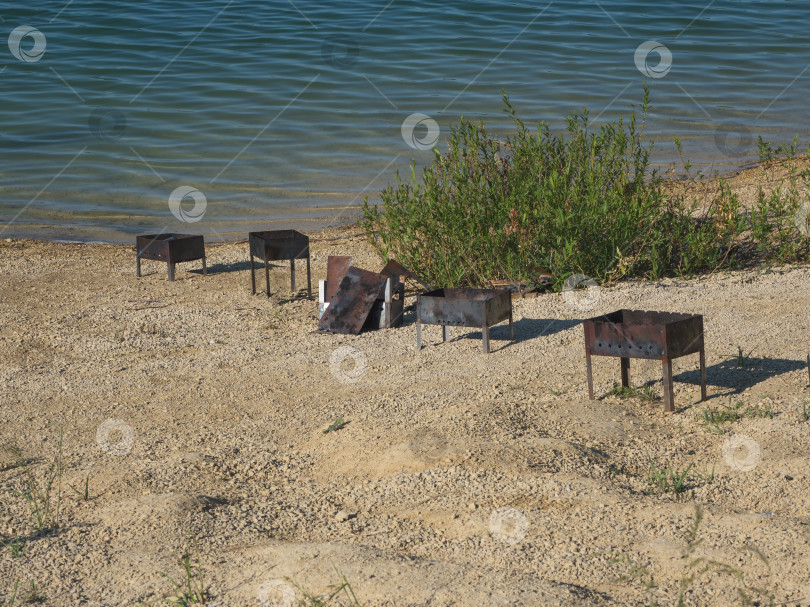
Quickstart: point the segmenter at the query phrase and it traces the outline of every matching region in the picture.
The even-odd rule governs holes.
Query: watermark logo
[[[491,514],[489,521],[489,528],[492,536],[501,541],[513,545],[520,543],[525,537],[528,526],[528,522],[522,511],[509,507],[504,507],[496,510]]]
[[[180,221],[188,223],[194,223],[202,219],[207,207],[207,201],[205,195],[194,187],[188,186],[180,186],[175,189],[169,197],[168,204],[171,213]],[[189,212],[182,208],[181,204],[186,198],[190,198],[194,203],[193,207]]]
[[[115,109],[96,108],[91,114],[88,120],[88,125],[94,137],[102,141],[109,142],[115,141],[121,138],[127,129],[127,122],[123,113]]]
[[[580,311],[588,311],[594,309],[598,303],[601,295],[601,291],[599,285],[592,279],[586,275],[578,274],[572,274],[567,277],[563,286],[562,292],[563,298],[568,305],[573,308]]]
[[[256,597],[260,607],[293,607],[295,604],[295,593],[292,587],[287,583],[280,579],[274,579],[261,584],[257,592]]]
[[[20,61],[27,63],[33,63],[37,62],[43,57],[46,47],[46,37],[37,29],[30,26],[19,26],[12,31],[8,38],[8,45],[10,50],[14,57]],[[34,44],[29,48],[23,49],[23,41],[26,38],[31,38]]]
[[[324,41],[321,48],[322,57],[332,66],[339,69],[349,69],[355,64],[359,55],[359,47],[356,42],[351,36],[344,34],[328,36]]]
[[[403,122],[401,128],[402,137],[406,144],[413,149],[423,151],[432,149],[438,141],[440,134],[440,128],[437,122],[427,115],[422,113],[415,113],[408,116]],[[421,130],[426,129],[423,133],[418,134],[417,129]]]
[[[716,148],[722,153],[728,157],[737,158],[746,154],[754,148],[754,141],[752,133],[749,129],[743,126],[726,123],[719,126],[715,131],[715,135],[714,139]]]
[[[428,428],[417,432],[412,436],[408,444],[410,451],[419,459],[430,464],[434,464],[440,462],[448,452],[448,444],[445,436],[435,430]]]
[[[745,472],[752,470],[757,466],[760,460],[760,448],[758,443],[754,440],[744,435],[737,434],[727,438],[722,447],[722,456],[726,463],[733,469]]]
[[[662,78],[668,74],[672,65],[672,53],[667,47],[659,42],[653,40],[649,40],[639,45],[636,50],[634,56],[635,65],[640,72],[647,77],[652,78]],[[653,64],[649,61],[651,53],[657,55],[657,63]]]
[[[128,454],[131,450],[134,443],[135,436],[132,427],[120,420],[114,419],[108,419],[99,426],[96,433],[97,444],[105,452],[112,455],[120,456]]]
[[[350,346],[343,346],[338,348],[330,354],[329,364],[331,373],[342,383],[355,383],[359,381],[366,371],[367,361],[365,354],[357,349]],[[354,362],[348,370],[343,364],[347,359],[351,359]]]

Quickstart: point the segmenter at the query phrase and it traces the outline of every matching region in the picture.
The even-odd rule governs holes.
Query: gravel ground
[[[452,328],[450,341],[442,344],[440,327],[425,327],[422,352],[415,351],[414,298],[409,293],[403,327],[348,336],[315,334],[317,305],[302,294],[290,299],[286,263],[270,271],[274,296],[251,295],[246,243],[208,245],[209,276],[203,277],[196,262],[178,265],[177,281],[168,283],[164,266],[146,261],[144,278],[134,278],[134,247],[0,241],[0,422],[3,443],[18,447],[24,464],[7,448],[0,456],[0,599],[9,599],[16,580],[26,593],[34,582],[44,605],[133,605],[173,595],[164,572],[180,582],[184,546],[193,537],[211,605],[291,607],[305,590],[319,593],[345,575],[362,605],[674,605],[693,558],[722,562],[694,579],[685,590],[687,605],[740,605],[738,590],[757,587],[787,605],[810,605],[810,483],[807,460],[810,424],[801,413],[810,403],[806,362],[810,332],[810,268],[722,273],[699,279],[625,283],[593,292],[514,299],[515,341],[509,341],[505,324],[492,329],[492,354],[482,354],[480,331]],[[663,412],[660,362],[633,360],[630,380],[657,398],[606,396],[620,376],[618,360],[594,358],[596,401],[587,399],[581,320],[619,307],[704,314],[709,398],[700,403],[696,355],[674,361],[676,413]],[[352,228],[313,235],[313,279],[324,278],[328,254],[352,254],[358,266],[377,271],[383,264]],[[23,495],[32,481],[44,485],[61,437],[64,468],[58,527],[49,518],[40,531]],[[650,464],[688,472],[683,493],[662,492],[649,483]],[[702,423],[702,408],[734,407],[748,414],[713,429]],[[699,545],[686,546],[700,507]],[[349,423],[339,431],[323,432],[339,416]]]

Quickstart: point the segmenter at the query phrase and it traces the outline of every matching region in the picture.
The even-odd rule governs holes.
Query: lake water
[[[508,132],[509,119],[502,111],[501,90],[505,89],[525,122],[547,121],[558,130],[569,112],[587,105],[596,123],[628,114],[640,100],[645,79],[651,90],[651,111],[644,132],[656,141],[654,159],[663,164],[674,159],[673,137],[682,138],[688,159],[726,170],[756,160],[756,135],[775,142],[808,141],[810,74],[809,2],[659,2],[507,3],[471,0],[358,2],[195,1],[41,2],[29,7],[0,2],[0,154],[0,229],[2,235],[131,242],[134,234],[165,231],[193,232],[228,239],[250,230],[338,223],[352,216],[365,195],[371,199],[414,159],[419,166],[430,162],[433,140],[442,148],[444,136],[461,115],[486,121],[495,133]]]

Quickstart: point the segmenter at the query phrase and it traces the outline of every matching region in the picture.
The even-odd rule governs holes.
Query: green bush
[[[810,171],[806,168],[800,171],[796,161],[798,142],[795,138],[792,144],[778,147],[776,153],[781,156],[779,163],[788,171],[787,180],[767,194],[760,187],[757,202],[751,213],[751,229],[752,237],[759,255],[765,260],[780,263],[799,260],[807,260],[810,250],[807,236],[810,232],[810,209],[805,192],[810,184]],[[759,137],[760,147],[765,146],[770,150],[770,145]],[[769,161],[773,158],[770,153],[765,161]]]
[[[806,250],[806,244],[788,249],[783,240],[788,231],[795,242],[801,239],[793,219],[799,202],[764,201],[760,214],[747,215],[727,184],[721,180],[717,194],[708,202],[666,193],[661,176],[648,168],[651,145],[642,141],[649,94],[645,87],[640,122],[635,115],[589,130],[587,109],[569,116],[565,135],[553,135],[546,123],[531,130],[520,120],[504,92],[505,111],[512,116],[516,131],[502,140],[488,134],[485,124],[464,120],[451,129],[446,154],[434,148],[435,158],[418,181],[413,163],[409,181],[403,181],[397,172],[395,185],[383,189],[379,206],[365,201],[359,223],[384,259],[395,258],[433,284],[440,286],[483,286],[498,278],[531,282],[541,271],[550,274],[558,290],[571,274],[582,274],[604,283],[626,276],[656,278],[666,275],[688,275],[735,264],[746,234],[761,238],[764,244],[784,258]],[[786,225],[767,231],[779,221]]]
[[[663,209],[651,231],[657,236],[643,255],[648,264],[640,266],[638,274],[655,279],[667,275],[687,276],[725,266],[731,266],[736,261],[742,235],[746,229],[745,217],[738,198],[724,180],[720,179],[717,194],[711,197],[707,204],[702,203],[694,197],[687,201],[683,196],[670,196],[667,200],[667,209]]]

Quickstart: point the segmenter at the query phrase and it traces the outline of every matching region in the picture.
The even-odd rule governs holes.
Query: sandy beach
[[[810,605],[808,508],[810,501],[807,345],[810,341],[810,268],[800,266],[727,272],[687,280],[629,281],[592,293],[546,294],[514,300],[515,339],[510,341],[505,323],[492,329],[492,353],[481,353],[481,330],[454,328],[445,344],[436,325],[423,329],[424,350],[416,352],[415,285],[409,283],[403,327],[346,336],[315,334],[318,304],[302,291],[292,298],[286,262],[270,269],[272,296],[251,295],[247,243],[207,244],[208,277],[196,261],[178,266],[176,282],[167,282],[165,265],[144,261],[144,277],[136,279],[134,247],[0,240],[0,419],[2,444],[18,447],[23,463],[7,447],[0,456],[0,599],[9,600],[16,580],[21,597],[34,584],[42,605],[134,605],[174,595],[165,574],[184,581],[181,555],[190,538],[195,545],[210,605],[286,607],[339,581],[336,569],[349,581],[360,604],[368,606],[595,605],[675,605],[694,558],[716,562],[685,586],[686,605],[740,605],[740,589],[759,604]],[[704,315],[709,398],[700,402],[697,355],[680,358],[674,364],[676,413],[663,413],[661,363],[633,360],[630,381],[645,389],[629,399],[607,394],[620,378],[617,359],[594,358],[595,400],[588,400],[581,319],[621,308],[685,312]],[[354,227],[311,234],[314,292],[330,255],[353,255],[355,265],[376,271],[384,265]],[[62,435],[63,470],[60,524],[38,526],[23,495],[33,479],[44,484]],[[688,471],[680,494],[649,482],[652,462],[658,470]],[[709,427],[702,410],[737,411],[739,419]],[[338,431],[323,432],[340,417],[348,423]],[[689,542],[698,507],[703,519]]]
[[[810,173],[807,2],[396,2],[198,1],[62,2],[4,3],[0,46],[0,342],[0,607],[581,607],[810,607]],[[330,256],[352,256],[354,267],[407,279],[401,325],[351,334],[319,330],[319,289]],[[425,286],[510,289],[488,296],[502,323],[422,324]],[[250,232],[293,229],[309,236],[312,266],[299,259],[291,291],[289,261],[274,261],[251,277]],[[141,235],[187,234],[206,255],[174,266],[139,258]],[[656,314],[692,325],[647,324],[612,340],[616,319]],[[331,266],[331,288],[345,274]],[[366,303],[382,291],[379,276]]]

